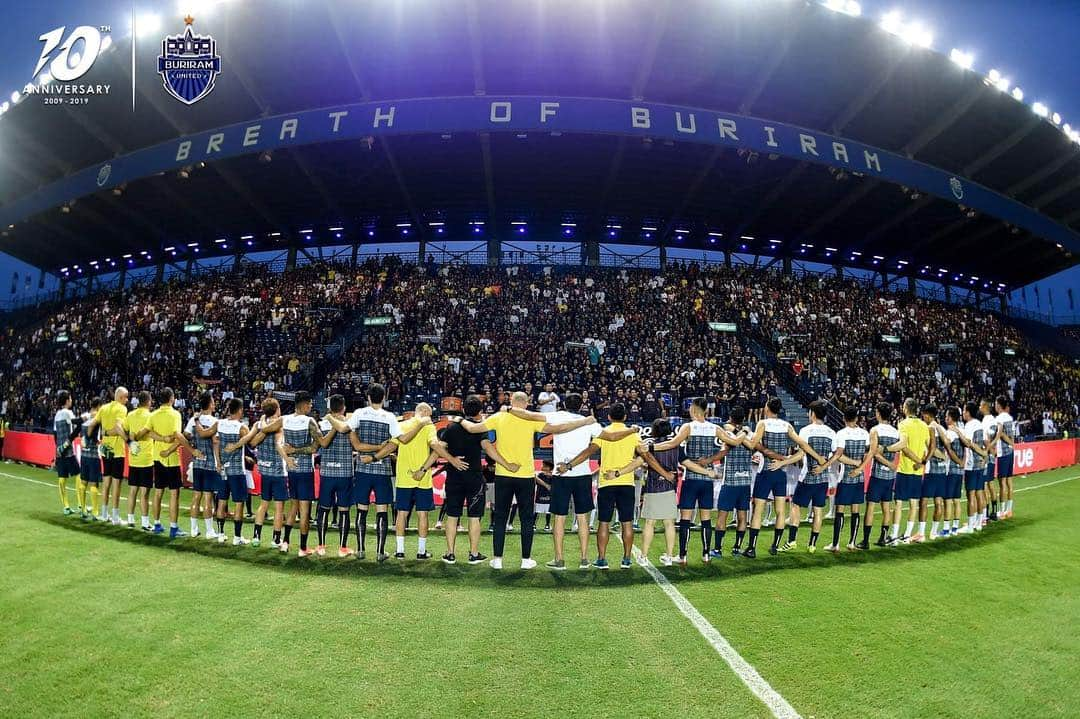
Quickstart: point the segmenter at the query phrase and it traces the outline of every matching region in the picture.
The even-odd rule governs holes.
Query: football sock
[[[64,509],[70,509],[70,506],[67,494],[66,480],[61,478],[57,480],[60,499]]]
[[[701,536],[702,540],[703,554],[708,554],[710,548],[712,544],[712,539],[713,529],[711,520],[702,520],[701,527]]]
[[[745,534],[745,530],[736,530],[735,548],[741,548],[742,542]]]
[[[273,542],[276,544],[281,544],[281,530],[274,529],[272,533]]]
[[[926,521],[920,521],[918,527],[918,534],[925,536],[926,530]]]
[[[365,551],[366,547],[366,538],[368,509],[361,509],[363,510],[358,510],[356,527],[358,546],[358,551]]]
[[[757,540],[760,530],[752,528],[749,531],[749,536],[748,549],[756,549]]]
[[[931,536],[937,536],[939,529],[940,522],[936,521],[933,521],[931,527]]]
[[[95,514],[99,513],[100,503],[100,492],[97,482],[90,485],[91,508],[91,512]],[[129,515],[129,522],[133,522],[131,517]]]
[[[774,528],[774,536],[771,547],[777,548],[783,533],[783,528]]]
[[[316,517],[317,543],[320,546],[324,546],[326,537],[328,516],[329,512],[327,508],[321,506],[317,510]],[[342,536],[348,537],[347,533]]]
[[[678,524],[679,534],[679,557],[686,557],[687,547],[689,538],[691,523],[689,519],[680,519]]]
[[[376,518],[376,528],[377,552],[381,554],[385,554],[385,548],[388,531],[388,514],[385,512],[378,512]]]
[[[234,537],[240,538],[242,534],[242,520],[233,520]]]
[[[872,530],[872,525],[864,525],[863,530],[863,542],[869,544],[869,538],[871,534]]]
[[[915,521],[908,521],[905,534],[905,536],[911,537],[914,529]]]
[[[397,553],[404,553],[405,545],[405,537],[401,535],[395,535],[396,543],[396,549]]]
[[[833,532],[833,539],[832,544],[838,547],[844,522],[844,515],[837,513],[834,519]]]
[[[797,537],[798,527],[797,523],[792,525],[788,527],[788,542],[795,542]]]
[[[819,535],[819,532],[812,531],[809,542],[809,546],[816,546]]]
[[[347,547],[350,534],[350,529],[351,515],[348,509],[339,509],[338,515],[339,523],[340,547]],[[323,543],[325,543],[326,522],[326,518],[324,515],[323,523],[324,539]],[[364,551],[362,545],[359,551]],[[357,523],[361,521],[358,516]]]
[[[300,550],[306,550],[308,543],[308,538],[309,534],[303,531],[300,535]]]
[[[852,512],[850,515],[849,522],[850,525],[849,530],[850,530],[849,543],[854,543],[856,538],[861,518],[860,514],[856,512]]]
[[[724,529],[717,528],[714,533],[715,547],[716,551],[722,551],[722,546],[724,537],[727,531]]]
[[[291,537],[291,533],[293,528],[293,524],[286,524],[284,527],[284,542],[289,544]]]
[[[418,537],[418,554],[423,554],[426,550],[426,537]]]

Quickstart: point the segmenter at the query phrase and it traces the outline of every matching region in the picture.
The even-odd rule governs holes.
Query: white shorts
[[[534,508],[534,514],[546,514],[550,513],[550,504],[536,504]]]

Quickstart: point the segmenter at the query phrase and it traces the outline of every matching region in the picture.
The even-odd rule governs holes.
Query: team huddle
[[[554,522],[552,570],[565,570],[564,541],[571,514],[579,540],[579,568],[607,569],[609,535],[618,522],[622,568],[646,564],[659,522],[666,542],[661,565],[686,564],[693,528],[700,530],[702,563],[724,556],[725,534],[734,525],[732,555],[755,558],[762,524],[773,523],[771,554],[795,550],[804,511],[811,522],[806,551],[815,553],[827,510],[834,517],[829,552],[870,550],[876,511],[882,515],[876,546],[919,542],[980,531],[986,522],[1012,516],[1012,464],[1015,429],[1007,396],[943,410],[908,398],[894,427],[892,404],[878,404],[872,426],[865,430],[855,409],[844,412],[845,426],[836,432],[826,424],[827,404],[810,404],[810,423],[798,431],[781,416],[781,400],[770,398],[759,421],[749,427],[745,408],[736,406],[722,425],[708,420],[705,399],[692,401],[689,421],[676,428],[664,417],[645,427],[628,426],[626,406],[611,404],[606,428],[582,413],[582,396],[568,393],[558,411],[530,412],[527,394],[516,392],[502,410],[484,417],[482,398],[471,394],[440,432],[432,422],[432,406],[421,402],[406,421],[383,408],[385,388],[369,386],[366,405],[347,414],[343,395],[330,395],[323,418],[315,420],[311,394],[297,392],[289,415],[274,398],[264,400],[258,420],[248,423],[242,401],[229,398],[220,412],[212,392],[201,393],[195,414],[184,424],[171,389],[137,393],[131,410],[128,390],[119,386],[110,402],[95,399],[79,420],[68,392],[60,391],[54,423],[59,494],[65,514],[72,514],[66,480],[74,477],[82,517],[163,534],[162,502],[168,492],[169,538],[201,535],[225,544],[230,519],[233,545],[261,545],[264,522],[272,509],[272,547],[287,554],[296,529],[300,556],[326,556],[332,515],[338,531],[337,556],[366,558],[370,512],[374,504],[375,559],[405,559],[406,528],[414,511],[418,520],[417,560],[428,560],[429,515],[435,508],[434,472],[444,471],[445,563],[455,564],[458,530],[468,535],[468,563],[502,569],[508,520],[515,507],[521,522],[521,568],[531,569],[538,485]],[[190,534],[179,528],[182,448],[191,454]],[[258,467],[260,500],[249,539],[244,534],[245,506],[255,485],[251,468]],[[481,521],[488,503],[492,505],[493,548],[490,560],[480,552]],[[539,434],[551,434],[553,459],[538,473],[533,451]],[[590,560],[590,517],[598,520],[595,559]],[[126,463],[128,487],[126,520],[119,511]],[[386,548],[393,511],[395,552]],[[635,546],[635,529],[641,523],[641,546]],[[900,532],[905,504],[908,510],[906,529]],[[312,520],[317,541],[308,542]]]

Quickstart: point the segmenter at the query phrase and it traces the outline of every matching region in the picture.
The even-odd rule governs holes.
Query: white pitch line
[[[1032,490],[1055,485],[1062,483],[1080,479],[1080,475],[1070,477],[1042,484],[1015,489],[1014,492],[1020,492]]]
[[[642,567],[655,582],[757,698],[764,703],[776,719],[801,719],[800,715],[791,704],[778,693],[760,674],[752,665],[743,658],[719,632],[667,578],[664,574],[649,562]],[[636,558],[641,556],[641,551],[636,546],[632,549]]]

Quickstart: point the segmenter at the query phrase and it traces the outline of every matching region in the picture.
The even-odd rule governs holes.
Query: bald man
[[[119,386],[114,393],[114,400],[102,406],[98,411],[96,418],[103,436],[100,449],[103,460],[102,493],[102,513],[99,519],[126,526],[129,523],[121,519],[119,509],[121,487],[124,476],[124,464],[126,440],[123,426],[128,410],[127,404],[129,393],[125,387]]]
[[[560,424],[549,424],[544,414],[526,411],[529,396],[519,391],[511,395],[511,411],[501,411],[478,423],[462,420],[462,426],[471,433],[495,432],[495,447],[509,465],[496,467],[493,557],[490,563],[493,569],[502,569],[502,555],[504,550],[507,518],[512,504],[516,497],[521,524],[522,569],[533,569],[537,563],[531,558],[534,524],[535,464],[533,454],[535,433],[561,434],[596,422],[595,416]]]

